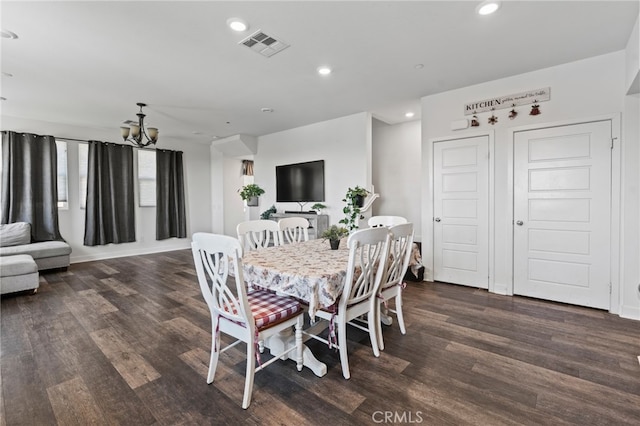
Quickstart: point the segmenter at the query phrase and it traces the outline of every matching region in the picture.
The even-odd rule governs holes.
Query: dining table
[[[318,309],[330,309],[336,305],[342,292],[347,271],[349,252],[345,237],[337,250],[331,249],[329,242],[319,239],[265,248],[246,252],[242,258],[244,279],[249,287],[258,287],[296,298],[307,304],[310,321],[310,328],[304,331],[315,334],[328,326],[322,322],[315,322],[315,314]],[[326,374],[327,368],[325,364],[319,361],[305,344],[303,352],[303,365],[311,369],[320,378]],[[276,335],[264,344],[274,353],[280,353],[295,343],[292,335]]]

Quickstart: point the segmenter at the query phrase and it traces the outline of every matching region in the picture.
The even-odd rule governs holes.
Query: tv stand
[[[318,214],[314,211],[290,211],[285,210],[285,214],[299,215],[302,214],[306,215],[307,214]]]
[[[320,238],[320,236],[329,226],[329,222],[328,215],[324,214],[319,214],[307,212],[293,211],[286,211],[283,213],[274,213],[269,217],[273,220],[277,221],[282,218],[289,217],[302,217],[308,220],[310,224],[308,231],[310,240]]]

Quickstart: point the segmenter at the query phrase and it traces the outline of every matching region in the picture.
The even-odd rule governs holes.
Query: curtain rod
[[[90,142],[89,140],[72,138],[63,137],[59,137],[53,136],[57,140],[69,141],[86,142]],[[168,151],[172,151],[174,150],[165,149],[154,147],[155,148],[139,147],[134,145],[130,145],[135,149],[145,150]],[[98,141],[95,140],[93,141],[107,143],[117,145],[125,146],[129,146],[129,145],[112,142],[108,142]],[[177,152],[183,152],[181,151],[174,151]]]
[[[59,140],[69,141],[84,142],[90,142],[89,140],[66,137],[58,137],[51,135],[45,135],[54,137],[54,139]],[[134,149],[151,150],[169,151],[173,151],[173,150],[157,148],[157,147],[152,148],[140,147],[133,145],[132,146]],[[112,142],[106,142],[94,140],[97,142],[100,142],[113,144],[117,145],[128,146],[128,145]],[[4,133],[11,132],[8,130],[3,130],[0,132]],[[18,133],[27,133],[25,132],[15,132]],[[183,152],[181,151],[174,151],[177,152]]]
[[[92,142],[89,140],[64,137],[60,137],[52,136],[57,140],[69,141],[86,142]],[[130,145],[135,149],[157,150],[163,150],[158,148],[153,148],[139,147],[134,145]],[[130,146],[126,144],[122,144],[114,142],[102,141],[94,140],[93,141],[117,145],[126,146]]]

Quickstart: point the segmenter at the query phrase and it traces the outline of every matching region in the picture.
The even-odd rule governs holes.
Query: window
[[[88,143],[79,143],[78,146],[79,170],[79,175],[80,205],[81,209],[86,209],[87,189],[88,160]]]
[[[67,142],[56,141],[57,153],[57,186],[58,202],[57,207],[61,209],[68,209],[68,182],[67,175],[68,177],[67,158]]]
[[[138,152],[138,173],[139,195],[139,207],[156,207],[156,155],[155,151],[139,149]]]

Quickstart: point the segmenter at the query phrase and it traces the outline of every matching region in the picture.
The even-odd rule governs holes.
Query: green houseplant
[[[333,225],[322,232],[321,237],[325,240],[329,240],[332,250],[338,249],[341,238],[349,234],[347,228],[336,226],[338,225]]]
[[[260,218],[263,220],[269,220],[272,214],[277,212],[275,205],[272,205],[271,207],[260,214]]]
[[[327,208],[327,206],[321,203],[315,203],[311,208],[311,210],[314,210],[317,214],[321,214],[322,210],[323,210]]]
[[[342,210],[346,217],[338,222],[347,226],[349,232],[359,228],[358,221],[365,218],[361,213],[361,208],[364,203],[364,198],[371,192],[361,187],[357,186],[354,188],[349,188],[343,200],[341,200],[347,204]]]
[[[252,183],[244,186],[238,191],[242,199],[242,200],[246,201],[248,206],[258,206],[258,197],[266,192],[256,184]]]

